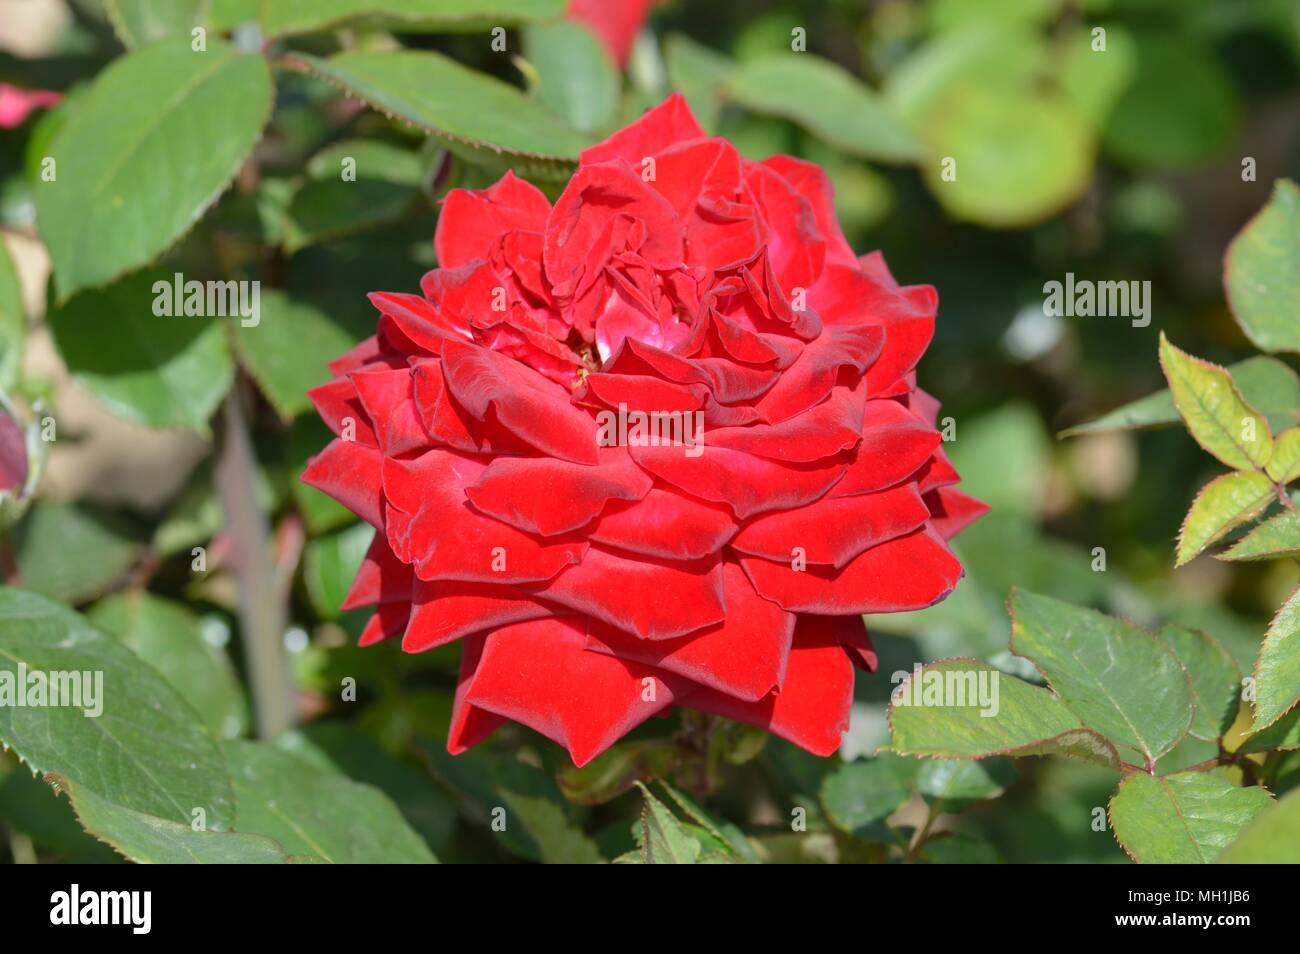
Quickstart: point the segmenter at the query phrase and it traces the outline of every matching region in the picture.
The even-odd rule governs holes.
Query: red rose
[[[952,488],[957,479],[934,428],[937,402],[915,387],[912,370],[932,336],[937,299],[931,287],[899,287],[877,254],[856,258],[835,220],[829,183],[819,167],[787,156],[749,163],[725,140],[706,136],[677,95],[583,155],[579,168],[553,208],[539,190],[509,174],[483,192],[455,191],[446,199],[435,238],[441,267],[423,277],[422,294],[374,293],[379,333],[333,364],[336,380],[312,392],[317,408],[340,438],[312,462],[304,476],[380,530],[345,605],[376,607],[362,643],[399,635],[412,653],[461,639],[465,647],[448,748],[460,753],[512,718],[562,743],[581,766],[646,718],[678,705],[752,723],[823,756],[836,750],[847,723],[856,664],[874,670],[875,657],[860,615],[926,608],[951,592],[963,570],[944,542],[985,508]]]
[[[568,19],[584,23],[589,26],[605,46],[614,60],[621,66],[625,64],[638,33],[646,21],[656,0],[569,0],[567,12]]]

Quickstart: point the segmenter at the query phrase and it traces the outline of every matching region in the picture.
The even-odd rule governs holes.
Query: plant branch
[[[234,567],[238,596],[238,614],[244,641],[254,705],[257,734],[262,738],[272,738],[291,726],[293,719],[292,685],[283,646],[286,611],[280,594],[277,590],[275,560],[267,515],[258,508],[254,481],[255,460],[241,396],[241,382],[238,378],[225,399],[219,427],[219,445],[214,473],[216,488],[225,514],[227,530],[233,542]]]

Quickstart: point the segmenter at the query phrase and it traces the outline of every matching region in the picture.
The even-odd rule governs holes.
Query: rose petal
[[[788,562],[780,563],[743,555],[739,560],[759,593],[791,612],[833,615],[904,612],[926,608],[946,597],[963,574],[961,565],[936,533],[926,527],[907,535],[891,540],[865,551],[839,570],[810,565],[804,570],[795,570]]]
[[[562,610],[550,606],[515,587],[451,581],[417,581],[413,588],[411,617],[401,646],[405,652],[420,652],[452,642],[473,634],[524,621],[563,614]]]
[[[390,459],[383,461],[383,490],[388,502],[385,525],[389,543],[398,558],[413,565],[419,579],[512,584],[548,580],[568,565],[579,562],[588,545],[580,541],[541,542],[524,532],[471,509],[464,488],[479,478],[486,466],[485,460],[437,448],[409,461]]]
[[[466,699],[483,652],[485,636],[475,636],[464,641],[461,665],[456,692],[453,701],[447,748],[450,754],[458,755],[484,740],[508,720],[501,716],[473,706]]]
[[[594,464],[598,462],[595,419],[571,405],[563,389],[521,363],[473,345],[449,342],[444,346],[442,370],[447,389],[461,408],[480,421],[486,421],[490,411],[494,420],[513,435],[546,454],[577,463]]]
[[[747,701],[707,688],[698,689],[680,701],[679,705],[753,725],[779,736],[817,755],[829,756],[839,748],[842,734],[847,730],[853,695],[854,676],[853,665],[832,634],[801,616],[798,621],[782,687],[757,701]]]
[[[591,546],[577,565],[570,567],[542,588],[530,588],[540,596],[648,640],[672,639],[724,620],[726,611],[721,565],[716,558],[692,562],[675,562],[643,556],[621,555],[597,546]]]
[[[674,701],[676,678],[644,665],[585,650],[585,631],[568,619],[548,619],[515,624],[489,634],[464,698],[465,703],[525,724],[567,748],[575,765],[583,766],[636,726]]]
[[[303,482],[322,491],[375,527],[382,528],[382,475],[383,458],[378,450],[352,441],[334,440],[318,455],[311,459],[301,478]]]
[[[678,143],[704,137],[705,133],[697,123],[684,97],[674,92],[659,105],[647,111],[633,123],[612,135],[601,143],[587,148],[580,155],[582,166],[621,159],[638,168],[644,157],[653,156]]]
[[[802,507],[824,495],[846,473],[847,465],[842,459],[831,458],[813,463],[783,463],[728,448],[709,446],[706,442],[698,456],[689,456],[685,445],[629,448],[633,459],[653,475],[689,494],[707,501],[726,504],[740,520],[767,511]]]
[[[667,640],[644,640],[611,627],[594,623],[588,632],[587,648],[651,665],[726,694],[753,701],[763,697],[783,680],[796,617],[757,595],[741,567],[730,562],[722,567],[728,615],[722,622],[685,637]]]
[[[466,494],[475,508],[523,531],[548,536],[570,532],[592,521],[610,500],[639,500],[649,492],[653,482],[630,458],[625,448],[616,447],[602,450],[600,463],[593,467],[545,458],[498,458],[491,463],[476,482],[466,487]]]
[[[624,504],[616,503],[608,507],[586,534],[594,542],[627,551],[670,560],[697,560],[718,553],[736,531],[736,520],[726,508],[701,501],[672,490],[655,487],[641,500]]]
[[[798,555],[807,564],[828,565],[839,569],[866,550],[920,528],[931,515],[915,485],[908,483],[885,491],[842,497],[825,497],[802,508],[766,514],[748,523],[731,542],[731,546],[740,552],[778,562],[792,563]]]
[[[934,530],[946,541],[989,511],[988,505],[968,495],[949,487],[944,487],[925,494],[924,500],[928,506],[931,516],[930,523]]]
[[[505,233],[512,231],[543,232],[551,205],[539,189],[508,170],[504,176],[489,188],[480,190],[452,189],[443,200],[435,235],[435,248],[439,264],[444,268],[455,268],[477,259],[487,260]]]

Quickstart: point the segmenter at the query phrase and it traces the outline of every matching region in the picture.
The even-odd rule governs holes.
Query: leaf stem
[[[241,379],[237,379],[226,397],[222,410],[214,478],[234,547],[233,558],[238,596],[238,614],[243,636],[253,698],[257,733],[260,738],[272,738],[291,726],[293,719],[292,685],[283,645],[286,612],[276,585],[276,569],[268,520],[257,504],[254,476],[255,460],[241,396]]]

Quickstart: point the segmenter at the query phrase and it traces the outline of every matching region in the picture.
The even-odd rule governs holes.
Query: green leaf
[[[874,758],[845,764],[826,776],[821,786],[820,799],[829,820],[838,828],[847,833],[871,840],[890,840],[885,820],[906,803],[911,795],[909,774],[915,774],[915,765],[888,752]]]
[[[964,29],[993,20],[1010,27],[1022,24],[1034,26],[1050,21],[1056,15],[1059,4],[1058,0],[988,0],[975,6],[964,0],[933,0],[925,7],[925,17],[930,30],[937,32]]]
[[[581,829],[568,820],[562,803],[555,799],[541,795],[503,788],[500,793],[509,811],[508,818],[516,818],[536,841],[541,861],[550,864],[596,864],[604,861],[594,842],[587,838]]]
[[[87,830],[131,861],[139,863],[186,864],[284,864],[290,859],[284,848],[274,840],[263,835],[193,829],[190,823],[180,823],[131,809],[102,798],[84,786],[51,776],[68,796],[80,822]]]
[[[857,156],[892,163],[909,163],[918,160],[922,152],[912,135],[871,90],[839,66],[808,53],[769,55],[742,63],[727,79],[723,88],[727,97],[757,114],[783,117],[800,125],[832,146]]]
[[[327,60],[295,53],[292,60],[386,114],[412,124],[448,142],[514,161],[525,176],[532,172],[549,173],[552,177],[567,175],[582,148],[588,144],[588,138],[539,108],[519,90],[497,79],[473,71],[438,53],[410,50],[393,52],[357,50],[339,54]]]
[[[1288,483],[1300,477],[1300,427],[1292,427],[1278,434],[1274,442],[1273,452],[1265,468],[1266,474],[1275,481],[1283,484]]]
[[[939,811],[960,812],[979,801],[995,798],[1014,782],[1017,774],[1013,763],[1008,759],[992,758],[979,761],[947,760],[928,760],[923,763],[917,776],[917,787],[921,795]]]
[[[129,524],[115,514],[77,503],[41,502],[34,506],[17,530],[16,539],[18,574],[25,588],[65,603],[81,603],[97,596],[124,577],[135,561],[140,549]]]
[[[233,364],[221,325],[230,319],[188,316],[158,317],[152,306],[165,285],[172,288],[173,279],[151,271],[131,276],[101,291],[84,292],[57,309],[48,321],[61,354],[73,377],[110,411],[132,422],[155,428],[186,427],[206,434],[208,421],[228,389],[233,377]]]
[[[1225,864],[1300,864],[1300,791],[1294,791],[1255,817],[1216,860]]]
[[[1226,369],[1207,361],[1196,358],[1172,345],[1162,332],[1159,345],[1160,361],[1177,407],[1193,438],[1208,452],[1233,469],[1246,470],[1262,467],[1272,454],[1272,439],[1268,424],[1256,410],[1245,402]]]
[[[312,855],[330,863],[433,863],[437,861],[421,838],[413,831],[390,799],[376,788],[319,768],[299,757],[266,744],[231,739],[223,745],[240,804],[238,831],[267,835],[279,841],[293,855]]]
[[[1030,660],[1043,673],[1066,707],[1087,725],[1116,743],[1134,748],[1152,762],[1170,751],[1187,733],[1192,721],[1193,706],[1189,679],[1177,657],[1156,638],[1119,619],[1026,591],[1013,590],[1009,602],[1012,618],[1011,651]]]
[[[358,523],[346,529],[314,539],[304,548],[303,579],[313,608],[322,619],[337,619],[341,613],[340,607],[352,584],[375,534],[374,528],[365,523]]]
[[[1209,863],[1252,821],[1272,804],[1272,798],[1261,788],[1239,788],[1231,784],[1222,770],[1157,776],[1135,771],[1124,779],[1109,804],[1110,823],[1116,839],[1132,859],[1140,863]]]
[[[183,35],[189,38],[192,28],[203,24],[208,12],[209,0],[104,0],[104,6],[115,32],[124,45],[131,49],[166,38]]]
[[[728,855],[753,863],[759,863],[761,859],[748,837],[734,824],[711,816],[695,801],[684,793],[670,785],[666,781],[660,780],[659,784],[670,798],[683,813],[719,844],[721,850]]]
[[[242,24],[258,22],[260,15],[261,0],[212,0],[209,18],[209,25],[212,29],[220,31],[229,31]]]
[[[74,863],[117,863],[121,857],[87,832],[79,822],[71,804],[57,794],[51,786],[25,769],[16,767],[0,780],[0,819],[12,831],[22,832],[43,848],[54,851],[62,860]]]
[[[293,254],[313,244],[356,234],[399,221],[412,211],[419,194],[412,188],[374,179],[359,179],[353,183],[335,179],[311,179],[294,191],[280,223],[277,238],[288,254]]]
[[[228,658],[205,641],[199,619],[185,606],[145,592],[133,591],[110,596],[96,604],[86,613],[92,623],[116,637],[162,674],[177,692],[191,704],[212,733],[218,737],[234,737],[246,728],[245,705],[238,681]]]
[[[309,178],[319,180],[341,180],[346,170],[354,171],[357,181],[376,181],[417,188],[422,184],[427,165],[418,153],[382,140],[372,139],[350,139],[333,143],[317,152],[308,161],[306,169]]]
[[[10,392],[18,380],[22,361],[26,322],[22,292],[17,273],[3,237],[0,231],[0,392]]]
[[[1109,740],[1083,725],[1056,695],[972,659],[946,659],[925,665],[917,678],[915,671],[895,690],[889,713],[893,750],[899,754],[925,757],[978,759],[996,755],[1028,756],[1055,753],[1097,762],[1118,769],[1119,758]],[[990,688],[996,684],[996,706],[981,707],[975,700],[981,678]],[[967,695],[963,701],[956,694],[959,690]]]
[[[953,217],[996,228],[1016,228],[1043,220],[1078,199],[1091,180],[1095,150],[1089,126],[1065,99],[1042,92],[1007,92],[975,87],[946,98],[927,118],[921,134],[929,153],[922,170],[928,186]]]
[[[130,53],[104,69],[51,144],[57,180],[34,184],[40,232],[51,254],[60,301],[82,288],[104,286],[126,272],[150,263],[186,232],[229,185],[257,141],[272,107],[271,75],[263,57],[244,55],[219,39],[209,37],[206,52],[192,52],[188,39],[160,42]]]
[[[1095,49],[1091,29],[1081,29],[1066,41],[1060,59],[1058,81],[1062,92],[1098,127],[1102,126],[1129,85],[1136,70],[1137,45],[1129,32],[1114,24],[1107,24],[1104,50]]]
[[[1300,556],[1300,511],[1284,511],[1259,525],[1239,540],[1228,551],[1217,555],[1218,559],[1229,561],[1250,561],[1267,560]]]
[[[307,166],[308,180],[291,187],[292,193],[276,204],[273,186],[268,184],[263,196],[270,221],[270,236],[291,254],[313,244],[350,235],[399,221],[416,208],[426,165],[418,154],[379,140],[350,140],[333,144],[312,157]]]
[[[1241,673],[1231,655],[1209,634],[1170,623],[1160,631],[1159,638],[1174,654],[1190,677],[1195,711],[1190,731],[1192,735],[1205,741],[1217,741],[1233,723],[1238,712]]]
[[[665,66],[672,87],[684,95],[701,127],[710,132],[716,130],[722,103],[722,87],[726,78],[736,66],[730,59],[680,33],[672,33],[664,41]]]
[[[640,821],[642,861],[648,864],[694,864],[699,859],[701,848],[700,842],[689,834],[678,820],[661,801],[655,797],[643,783],[636,782],[645,799]]]
[[[888,74],[882,94],[896,115],[901,117],[914,129],[921,130],[949,98],[971,89],[1015,96],[1027,92],[1048,61],[1049,49],[1039,31],[1016,25],[986,23],[939,36],[927,42]]]
[[[400,31],[474,29],[487,26],[510,26],[537,20],[552,19],[563,14],[566,0],[263,0],[262,28],[267,35],[277,37],[333,28],[358,19],[389,25]]]
[[[1290,180],[1282,179],[1277,182],[1269,202],[1231,242],[1225,260],[1225,288],[1232,311],[1241,328],[1256,346],[1267,351],[1300,351],[1300,326],[1295,319],[1300,313],[1300,189]]]
[[[332,720],[315,722],[276,738],[276,745],[299,755],[308,752],[320,765],[379,788],[392,799],[404,816],[439,856],[451,845],[456,826],[456,812],[450,799],[436,783],[418,768],[389,754],[370,736],[349,722]]]
[[[1003,860],[994,846],[978,837],[964,832],[945,832],[927,838],[916,859],[921,863],[942,864],[999,864]]]
[[[1294,708],[1263,730],[1252,734],[1245,739],[1237,749],[1239,753],[1249,754],[1277,750],[1291,750],[1300,749],[1300,708]]]
[[[1274,487],[1267,477],[1257,472],[1238,472],[1217,477],[1200,491],[1190,507],[1180,530],[1176,554],[1176,566],[1182,566],[1234,528],[1252,519],[1264,510],[1275,497]]]
[[[117,640],[92,627],[78,614],[41,596],[13,588],[0,588],[0,672],[16,682],[21,666],[27,674],[102,673],[102,682],[88,675],[81,676],[83,707],[0,705],[0,737],[35,773],[54,773],[67,782],[89,790],[118,806],[189,826],[197,809],[203,809],[209,830],[229,830],[235,823],[235,799],[219,748],[191,708],[162,675]],[[96,717],[85,714],[103,707]]]
[[[1275,358],[1264,356],[1255,356],[1227,367],[1243,399],[1268,417],[1271,425],[1285,426],[1295,421],[1300,409],[1300,377],[1287,365]],[[1065,437],[1094,432],[1151,428],[1174,424],[1181,420],[1170,390],[1164,389],[1110,412],[1097,420],[1063,430],[1059,436]]]
[[[523,32],[525,55],[539,78],[538,94],[542,104],[580,131],[591,133],[607,129],[614,119],[621,90],[620,74],[609,53],[587,26],[576,22],[558,21],[553,23],[528,25]]]
[[[995,515],[1001,512],[1039,514],[1037,502],[1050,472],[1050,443],[1037,410],[1025,403],[1013,402],[971,420],[962,420],[959,430],[959,439],[944,445],[963,478],[963,490],[991,505]]]
[[[1162,168],[1192,164],[1210,158],[1229,146],[1236,134],[1239,106],[1233,84],[1216,62],[1201,46],[1170,33],[1137,35],[1132,80],[1109,111],[1103,130],[1103,142],[1108,152],[1129,164]]]
[[[545,798],[563,806],[563,798],[553,779],[540,769],[482,746],[457,756],[447,753],[445,742],[418,738],[415,743],[417,753],[443,785],[460,799],[463,815],[502,843],[508,851],[530,860],[541,860],[538,841],[524,823],[526,816],[520,815],[520,824],[512,824],[507,815],[505,828],[499,830],[495,822],[507,795],[527,799]],[[422,720],[421,730],[427,729],[427,715]],[[404,714],[403,719],[412,717]]]
[[[231,328],[238,357],[283,419],[291,419],[312,407],[307,391],[332,379],[327,363],[348,351],[356,342],[352,335],[312,306],[293,301],[277,290],[266,290],[261,297],[261,315],[258,324]]]
[[[1300,698],[1300,589],[1296,589],[1282,606],[1272,621],[1261,645],[1254,672],[1255,686],[1255,718],[1252,731],[1257,732],[1269,726],[1283,716]]]

